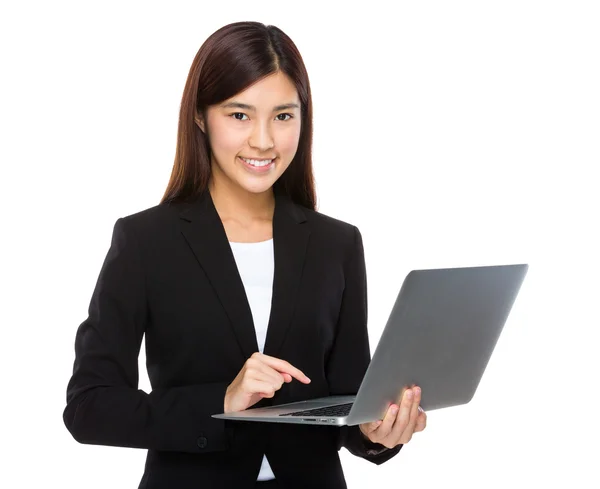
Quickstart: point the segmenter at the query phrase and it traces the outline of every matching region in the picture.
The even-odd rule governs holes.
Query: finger
[[[427,416],[425,412],[420,408],[418,409],[420,410],[415,427],[415,432],[419,432],[423,431],[426,427],[427,423]]]
[[[286,373],[282,373],[272,368],[265,364],[262,364],[262,368],[264,369],[265,374],[269,375],[269,378],[273,379],[274,382],[277,382],[278,388],[282,388],[281,387],[284,382],[288,383],[292,381],[292,376]]]
[[[398,408],[398,404],[391,404],[388,408],[380,426],[376,430],[376,434],[379,439],[383,439],[387,437],[392,431],[393,426],[397,416]]]
[[[286,361],[278,358],[267,355],[262,354],[258,358],[266,364],[272,368],[283,374],[287,373],[292,377],[304,383],[310,383],[311,381],[303,372]]]
[[[410,418],[407,427],[404,432],[407,437],[409,442],[414,432],[419,413],[419,407],[421,399],[421,392],[420,387],[416,386],[412,388],[413,393],[412,406],[410,412]]]
[[[361,426],[362,430],[366,433],[372,433],[377,430],[377,428],[381,425],[383,421],[381,420],[375,420],[377,421],[362,424]]]
[[[252,379],[247,381],[243,387],[245,391],[249,394],[258,394],[264,397],[268,398],[272,398],[277,390],[271,383],[254,379]]]
[[[246,376],[250,379],[269,382],[274,385],[278,389],[280,388],[285,380],[284,375],[280,373],[258,360],[250,360],[246,369]]]
[[[406,394],[406,392],[413,386],[405,386],[402,390],[398,399],[398,405],[400,405],[400,403],[404,398]]]
[[[413,394],[413,399],[410,415],[409,427],[414,430],[414,427],[419,414],[419,407],[421,399],[421,391],[420,387],[416,386],[412,388]]]
[[[283,374],[265,364],[261,361],[256,359],[250,359],[246,369],[246,377],[256,380],[267,382],[273,385],[276,390],[280,390],[284,382],[291,382],[292,378],[289,374]]]
[[[405,436],[405,433],[409,425],[413,404],[414,395],[412,389],[407,389],[401,402],[399,411],[391,433],[389,435],[391,443],[396,444],[400,442],[403,443],[410,441],[410,437]]]
[[[310,379],[301,371],[285,361],[259,352],[255,352],[249,361],[253,360],[263,366],[275,371],[279,374],[282,375],[285,382],[291,382],[294,377],[303,382],[309,383]]]

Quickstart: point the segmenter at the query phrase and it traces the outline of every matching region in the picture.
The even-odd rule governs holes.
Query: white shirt
[[[274,272],[274,260],[273,239],[255,243],[249,243],[229,242],[245,289],[252,315],[256,333],[259,350],[262,354],[264,349],[271,306]],[[276,478],[264,454],[257,481],[262,481]]]

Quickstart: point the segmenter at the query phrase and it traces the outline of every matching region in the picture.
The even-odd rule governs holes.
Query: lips
[[[270,158],[255,158],[239,157],[244,160],[248,163],[251,164],[260,163],[262,164],[267,161],[272,162],[275,158],[276,157]],[[257,166],[261,166],[259,165],[254,165]]]
[[[261,166],[256,166],[249,163],[245,161],[242,157],[238,157],[238,158],[245,168],[254,173],[264,173],[269,171],[273,168],[275,163],[277,160],[277,158],[273,159],[269,164]]]

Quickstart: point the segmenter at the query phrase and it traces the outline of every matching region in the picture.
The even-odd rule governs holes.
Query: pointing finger
[[[307,384],[312,381],[300,370],[293,366],[288,362],[284,360],[274,357],[267,355],[262,354],[258,358],[266,364],[272,368],[283,374],[287,374],[296,379],[302,382]]]

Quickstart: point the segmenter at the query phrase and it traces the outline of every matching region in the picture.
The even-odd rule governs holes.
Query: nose
[[[274,141],[270,131],[269,127],[262,124],[257,124],[253,130],[251,135],[249,139],[249,145],[261,151],[265,151],[270,149],[274,147]]]

